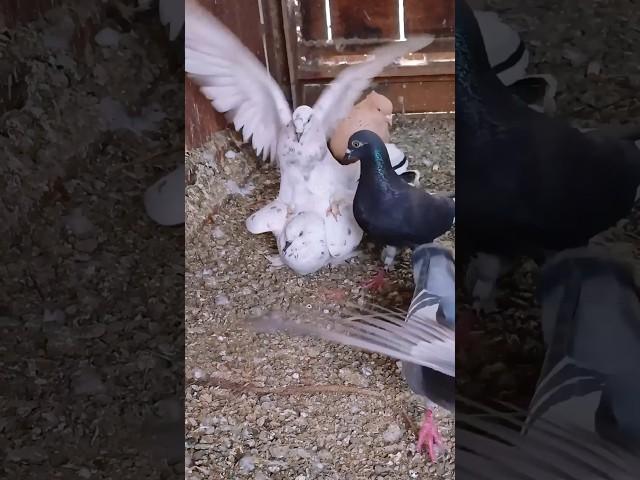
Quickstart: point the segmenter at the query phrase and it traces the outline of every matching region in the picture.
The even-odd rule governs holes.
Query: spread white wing
[[[203,94],[209,99],[216,110],[225,114],[237,130],[241,130],[245,142],[251,138],[251,145],[263,159],[270,157],[271,161],[275,160],[277,142],[280,131],[291,119],[291,111],[282,91],[260,62],[224,25],[194,0],[187,0],[185,7],[186,22],[185,37],[185,70],[199,86]]]
[[[420,35],[401,42],[396,42],[377,48],[368,55],[371,59],[348,67],[341,71],[331,83],[322,93],[313,107],[315,113],[320,119],[325,131],[327,138],[330,138],[338,124],[348,113],[374,77],[382,72],[385,67],[404,55],[422,49],[431,43],[435,37],[428,35]]]
[[[169,37],[171,41],[175,40],[177,37],[184,24],[185,18],[185,6],[183,0],[159,0],[159,14],[161,23],[164,27],[169,23]]]

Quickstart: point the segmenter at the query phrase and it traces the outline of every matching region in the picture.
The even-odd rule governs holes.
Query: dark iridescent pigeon
[[[456,199],[458,213],[457,249],[459,255],[478,251],[504,260],[524,255],[540,261],[551,252],[583,246],[594,236],[608,229],[627,216],[638,199],[640,182],[640,152],[632,140],[583,132],[561,119],[550,117],[529,108],[526,103],[514,96],[496,75],[490,65],[476,17],[464,0],[456,0],[456,188],[460,193]],[[487,298],[495,283],[494,278],[489,280],[490,288],[472,294],[479,307]],[[490,265],[491,275],[497,275],[501,266]]]
[[[360,176],[353,204],[354,217],[359,225],[373,241],[386,246],[392,258],[398,249],[432,242],[451,228],[455,219],[455,200],[449,195],[432,195],[421,188],[413,186],[394,173],[385,144],[376,133],[366,130],[360,130],[350,137],[343,164],[360,162]],[[383,282],[384,269],[379,272],[371,286],[379,288]],[[385,269],[391,263],[385,259]]]

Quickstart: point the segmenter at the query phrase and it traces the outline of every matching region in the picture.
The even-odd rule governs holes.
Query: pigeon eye
[[[356,140],[355,139],[352,143],[353,148],[359,148],[363,145],[362,144],[360,141]]]

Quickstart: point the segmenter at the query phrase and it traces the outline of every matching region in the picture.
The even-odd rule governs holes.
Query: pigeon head
[[[329,251],[326,243],[324,222],[321,216],[312,212],[306,211],[299,213],[291,219],[279,236],[278,244],[283,262],[297,273],[303,275],[314,272],[324,265],[329,255]]]
[[[319,127],[313,116],[314,111],[311,107],[304,105],[300,106],[293,112],[292,121],[297,141],[300,143],[307,132],[316,130]]]
[[[376,133],[368,130],[360,130],[352,135],[349,139],[343,162],[345,164],[351,164],[360,161],[371,161],[382,164],[391,162],[384,142]]]
[[[391,126],[393,117],[392,115],[393,109],[393,105],[391,101],[386,97],[372,90],[362,103],[366,103],[379,112],[384,115],[388,125]]]

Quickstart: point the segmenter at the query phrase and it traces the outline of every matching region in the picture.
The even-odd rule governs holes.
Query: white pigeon
[[[308,211],[300,212],[291,219],[280,233],[276,236],[278,249],[282,262],[298,274],[303,275],[313,273],[328,264],[337,264],[356,254],[353,252],[360,242],[363,235],[362,231],[355,220],[351,209],[346,209],[344,216],[326,218],[314,212]]]

